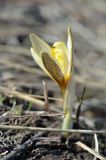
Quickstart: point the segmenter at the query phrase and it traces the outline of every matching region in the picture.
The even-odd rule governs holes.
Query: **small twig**
[[[79,105],[77,110],[76,117],[76,122],[79,127],[79,117],[81,112],[81,108],[84,96],[86,88],[85,86],[83,89],[83,90],[82,94]]]
[[[101,156],[100,154],[95,151],[84,144],[81,142],[79,141],[74,144],[81,146],[79,147],[81,147],[85,150],[86,150],[92,154],[96,157],[100,159],[101,160],[106,160],[106,157]]]
[[[0,119],[5,118],[3,117],[8,118],[25,118],[26,116],[26,118],[39,116],[40,117],[62,117],[64,115],[61,111],[61,113],[49,113],[45,111],[34,111],[36,112],[30,111],[28,113],[28,109],[27,111],[23,111],[23,115],[20,115],[10,114],[10,112],[8,111],[4,113],[0,116]]]
[[[45,105],[45,110],[48,112],[50,112],[49,105],[48,95],[48,91],[46,83],[43,81],[44,93]]]
[[[95,150],[98,154],[99,152],[99,147],[98,140],[96,132],[94,135],[95,146]],[[95,155],[93,160],[96,160],[97,158]]]
[[[93,133],[100,134],[106,134],[106,130],[84,130],[70,129],[63,129],[65,130],[54,128],[47,128],[33,127],[22,126],[18,126],[4,125],[1,124],[0,127],[0,129],[8,129],[17,130],[21,130],[36,131],[41,131],[56,132],[60,132],[75,133],[90,134],[95,134]]]

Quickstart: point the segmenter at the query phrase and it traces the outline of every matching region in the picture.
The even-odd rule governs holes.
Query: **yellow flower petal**
[[[61,69],[65,77],[66,73],[67,74],[69,66],[68,54],[68,50],[64,42],[55,42],[51,51],[52,51],[52,55],[54,59],[55,58],[59,65],[59,66]]]
[[[51,47],[45,42],[36,35],[34,34],[30,34],[30,38],[32,45],[33,48],[36,53],[39,54],[42,52],[46,52],[50,54],[51,50]]]

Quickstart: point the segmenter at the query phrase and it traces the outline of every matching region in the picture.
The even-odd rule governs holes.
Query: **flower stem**
[[[74,78],[71,78],[68,83],[66,89],[66,91],[64,93],[64,102],[63,106],[64,116],[62,127],[62,129],[68,129],[72,128],[72,123],[73,125],[72,121],[72,117],[71,119],[72,115],[72,109],[73,105],[75,102],[76,97],[75,92],[75,83],[73,79]],[[63,134],[63,135],[67,136],[68,135],[65,131]]]

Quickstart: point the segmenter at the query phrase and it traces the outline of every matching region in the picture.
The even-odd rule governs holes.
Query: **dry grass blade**
[[[27,101],[29,101],[35,104],[42,106],[44,105],[44,102],[38,99],[31,97],[28,95],[23,94],[19,92],[14,92],[13,96],[14,95],[16,97],[23,99]]]
[[[44,96],[36,95],[35,95],[24,93],[18,92],[20,93],[34,98],[43,99],[44,100],[45,99]],[[48,97],[48,99],[54,101],[58,101],[63,102],[63,99],[59,98],[52,97]],[[2,93],[14,94],[15,91],[1,90],[0,91]]]
[[[74,133],[90,134],[95,134],[93,133],[100,134],[106,134],[106,130],[100,130],[102,131],[98,130],[84,130],[70,129],[66,129],[62,130],[64,129],[52,128],[46,128],[34,127],[20,126],[18,126],[14,125],[16,126],[11,125],[13,126],[9,125],[2,125],[1,123],[0,128],[0,129],[4,129],[15,130],[20,130],[35,131],[43,131],[54,132],[58,132],[62,133],[60,132]]]
[[[0,86],[0,92],[2,93],[6,93],[14,95],[15,92],[16,94],[17,91],[11,91],[8,89],[4,87]],[[44,100],[46,98],[44,96],[36,95],[29,94],[25,93],[22,93],[18,91],[18,92],[19,93],[24,95],[29,96],[33,98],[42,99]],[[54,101],[58,101],[63,102],[63,99],[62,98],[48,97],[48,99]]]
[[[95,151],[84,144],[81,142],[79,141],[75,143],[77,145],[81,147],[85,150],[86,150],[92,154],[96,157],[100,159],[101,160],[106,160],[106,157],[101,156],[100,154]]]
[[[23,93],[17,91],[13,91],[12,94],[14,97],[18,97],[19,98],[33,103],[41,106],[44,106],[44,102],[36,98],[32,97],[27,94],[23,94]],[[4,88],[6,87],[1,87],[0,85],[0,91],[1,89],[3,93],[3,90],[5,93],[5,90],[8,91]]]
[[[32,102],[32,103],[37,105],[38,107],[42,107],[44,110],[45,102],[39,99],[38,98],[38,97],[44,99],[44,95],[43,97],[41,96],[42,97],[38,96],[36,98],[36,96],[29,94],[22,93],[17,91],[8,91],[10,90],[5,87],[0,86],[0,92],[2,93],[6,93],[10,94],[15,97],[22,99],[26,101]],[[61,112],[58,108],[52,107],[51,106],[51,111],[53,111],[59,113]],[[57,98],[56,100],[58,101],[62,101],[64,100],[60,99]],[[55,101],[55,99],[55,98],[49,98],[51,99]]]
[[[95,147],[95,150],[98,154],[99,152],[99,145],[97,135],[98,134],[94,134]],[[93,160],[96,160],[97,158],[95,155]]]

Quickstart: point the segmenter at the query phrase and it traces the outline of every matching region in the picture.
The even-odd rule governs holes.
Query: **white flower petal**
[[[33,49],[34,48],[31,48],[31,52],[33,57],[36,62],[41,68],[45,73],[46,71],[46,70],[44,66],[41,58]]]
[[[73,43],[72,34],[70,28],[68,26],[68,38],[67,42],[68,54],[69,59],[71,67],[70,67],[72,71],[73,61]]]
[[[36,53],[39,54],[42,52],[45,52],[50,53],[51,51],[51,49],[49,45],[41,39],[35,34],[30,34],[30,38],[32,45],[33,48]]]

